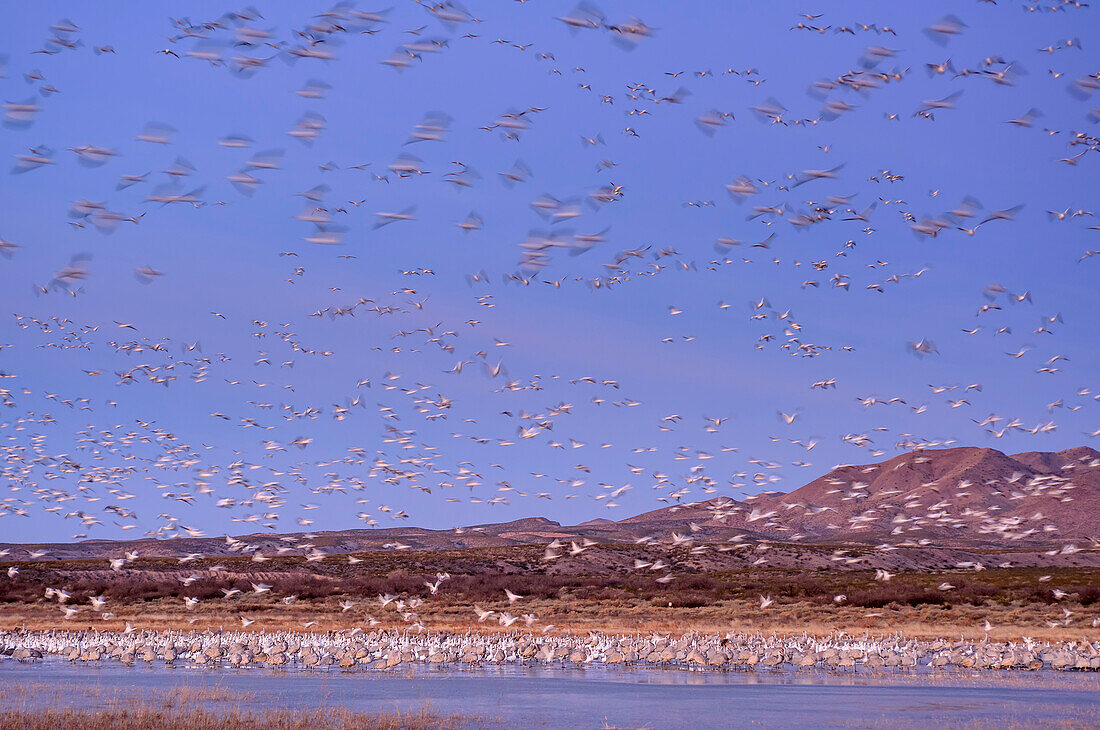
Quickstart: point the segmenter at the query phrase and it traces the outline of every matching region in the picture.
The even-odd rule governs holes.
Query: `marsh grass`
[[[199,686],[200,687],[180,686],[165,691],[159,699],[163,709],[184,708],[201,703],[230,702],[243,702],[255,699],[257,693],[251,692],[239,692],[227,689],[219,684],[213,687]]]
[[[189,730],[452,730],[487,726],[483,720],[459,715],[441,715],[426,709],[410,712],[362,713],[341,709],[320,708],[304,711],[280,710],[255,711],[157,707],[132,702],[100,710],[85,711],[74,709],[12,710],[0,711],[0,730],[154,730],[179,728]]]

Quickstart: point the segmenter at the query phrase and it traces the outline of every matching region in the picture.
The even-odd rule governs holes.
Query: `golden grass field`
[[[1020,606],[889,606],[873,610],[850,607],[831,608],[803,602],[780,604],[762,612],[757,601],[730,600],[699,608],[666,608],[650,605],[625,605],[621,602],[540,600],[531,602],[522,609],[540,616],[531,631],[539,632],[549,623],[557,631],[579,632],[596,631],[614,634],[660,632],[747,633],[827,635],[838,631],[853,635],[879,635],[898,634],[912,638],[950,638],[1014,640],[1027,636],[1037,640],[1100,640],[1100,628],[1090,626],[1092,619],[1050,626],[1046,623],[1064,615],[1040,604]],[[53,606],[35,605],[6,606],[0,616],[0,629],[78,629],[123,630],[128,622],[136,629],[218,630],[327,632],[369,627],[362,617],[343,613],[333,601],[313,601],[290,608],[249,605],[243,602],[239,608],[255,623],[242,630],[238,611],[206,609],[192,613],[160,601],[114,607],[115,617],[109,620],[63,620]],[[467,606],[419,608],[420,618],[430,632],[493,632],[526,629],[521,621],[508,630],[493,620],[481,623]],[[390,612],[375,611],[381,620],[375,629],[406,630],[410,627]],[[994,627],[988,633],[983,629],[986,620]]]

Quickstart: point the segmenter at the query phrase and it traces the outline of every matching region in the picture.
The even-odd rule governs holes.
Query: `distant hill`
[[[725,541],[743,534],[747,539],[811,543],[925,544],[949,547],[1030,548],[1056,546],[1100,536],[1100,452],[1084,446],[1057,452],[1029,452],[1010,456],[989,448],[966,447],[912,452],[876,464],[844,465],[790,493],[769,493],[741,501],[720,497],[704,502],[675,505],[620,520],[595,519],[572,527],[539,517],[446,530],[402,527],[285,534],[258,534],[216,538],[146,539],[130,541],[90,540],[73,543],[23,545],[7,544],[10,560],[25,560],[30,549],[46,549],[45,560],[117,557],[134,550],[142,557],[180,556],[192,553],[214,556],[256,552],[266,556],[320,552],[334,554],[397,549],[442,550],[590,540],[602,543],[624,543],[644,539],[705,542]]]
[[[844,465],[793,492],[746,501],[749,512],[739,511],[724,522],[771,535],[801,533],[804,540],[876,540],[897,541],[929,539],[939,544],[1010,546],[1014,544],[1056,543],[1100,535],[1100,452],[1084,446],[1055,453],[1033,452],[1010,456],[989,448],[968,447],[912,452],[878,464]]]

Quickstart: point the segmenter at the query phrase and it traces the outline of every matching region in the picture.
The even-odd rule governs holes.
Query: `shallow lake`
[[[412,666],[384,672],[365,672],[167,667],[160,664],[128,667],[114,662],[87,666],[51,659],[39,663],[0,662],[0,708],[70,705],[93,710],[119,698],[139,699],[145,694],[185,687],[226,690],[233,697],[210,706],[259,710],[275,707],[298,709],[338,706],[360,711],[416,710],[428,705],[434,712],[477,716],[505,727],[578,728],[719,728],[742,727],[806,728],[847,727],[1093,727],[1100,726],[1100,675],[1036,672],[903,674],[778,671],[765,673],[592,668],[584,669],[525,666],[462,669]]]

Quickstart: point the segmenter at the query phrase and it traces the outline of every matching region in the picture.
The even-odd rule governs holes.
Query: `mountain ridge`
[[[228,537],[118,540],[92,539],[71,543],[0,544],[16,560],[20,551],[47,550],[44,560],[116,557],[126,551],[136,551],[143,557],[256,553],[269,557],[285,554],[301,555],[308,551],[336,554],[382,550],[444,550],[590,540],[606,543],[672,539],[677,542],[711,542],[737,540],[814,543],[882,543],[999,548],[1063,544],[1100,534],[1095,522],[1100,513],[1100,452],[1082,445],[1058,452],[1025,452],[1011,456],[991,448],[967,447],[909,452],[878,463],[841,465],[792,492],[759,494],[739,501],[726,497],[668,506],[615,521],[599,518],[568,526],[541,516],[441,530],[407,526],[290,533],[257,533]]]

